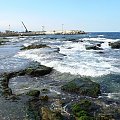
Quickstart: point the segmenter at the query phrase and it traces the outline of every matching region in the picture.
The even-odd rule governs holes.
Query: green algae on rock
[[[48,74],[52,71],[52,68],[44,66],[45,65],[41,65],[37,63],[35,64],[34,64],[24,70],[23,72],[25,72],[25,74],[33,76],[42,76]]]
[[[35,97],[39,97],[40,93],[40,91],[38,90],[30,90],[26,95]]]
[[[100,85],[99,84],[92,81],[88,78],[77,78],[67,83],[61,87],[62,90],[67,92],[80,94],[81,95],[93,97],[97,97],[100,93]]]
[[[82,100],[78,102],[80,103],[77,103],[73,104],[72,109],[73,113],[76,113],[80,111],[88,111],[89,113],[89,109],[90,110],[92,105],[91,101],[87,100],[83,100],[85,99]]]
[[[93,117],[93,113],[97,110],[99,109],[95,106],[94,102],[93,104],[90,100],[82,99],[84,100],[80,100],[78,103],[74,103],[71,108],[72,108],[72,111],[75,116],[76,116],[77,120],[94,120]]]
[[[39,63],[35,62],[33,63],[28,67],[26,69],[22,70],[16,72],[6,73],[3,75],[8,79],[9,79],[13,77],[27,75],[34,76],[32,77],[42,76],[48,74],[52,71],[52,68],[44,66],[45,65],[40,65]]]

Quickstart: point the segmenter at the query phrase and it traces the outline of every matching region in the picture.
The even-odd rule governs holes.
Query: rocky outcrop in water
[[[25,46],[19,50],[26,50],[33,49],[37,49],[41,48],[50,47],[45,44],[41,44],[37,45],[33,44],[31,45],[30,45],[26,47]]]
[[[92,46],[86,46],[86,50],[103,50],[103,49],[96,45]]]
[[[120,49],[120,41],[116,41],[118,42],[110,43],[108,44],[112,47],[110,48],[116,49]]]
[[[52,71],[52,68],[44,66],[45,65],[41,65],[38,63],[34,63],[36,64],[31,64],[27,69],[23,70],[23,74],[25,74],[33,76],[42,76],[48,74]]]
[[[4,38],[0,38],[0,45],[3,45],[7,42],[9,41],[2,39]]]
[[[76,93],[84,96],[97,97],[100,93],[100,85],[97,83],[93,82],[88,78],[77,78],[73,80],[62,86],[61,89],[64,91],[72,93]]]

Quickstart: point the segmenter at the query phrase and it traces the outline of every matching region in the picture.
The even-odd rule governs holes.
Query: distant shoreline
[[[53,32],[45,31],[36,31],[22,32],[18,32],[10,31],[2,32],[0,33],[0,37],[6,37],[19,36],[31,36],[44,35],[73,35],[84,34],[88,34],[86,32],[77,30],[71,30],[69,31],[62,31],[64,32],[60,31],[51,31]]]

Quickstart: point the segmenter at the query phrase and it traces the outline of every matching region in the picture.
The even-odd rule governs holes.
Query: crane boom
[[[23,22],[22,20],[22,23],[25,29],[25,32],[28,32],[27,28]]]

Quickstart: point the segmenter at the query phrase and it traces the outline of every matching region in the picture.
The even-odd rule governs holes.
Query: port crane
[[[27,28],[23,22],[24,21],[21,21],[25,29],[25,32],[29,32]]]

